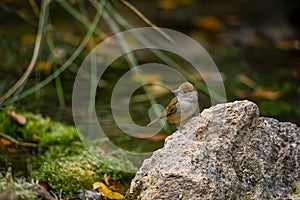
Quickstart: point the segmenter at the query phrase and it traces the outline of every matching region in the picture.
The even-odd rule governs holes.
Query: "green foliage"
[[[45,118],[40,115],[38,115],[26,112],[22,112],[18,113],[24,116],[27,121],[25,125],[21,125],[7,115],[7,111],[12,109],[11,108],[7,108],[0,113],[0,132],[9,135],[18,140],[37,141],[40,147],[54,145],[64,145],[66,146],[75,141],[80,141],[78,134],[74,126],[67,126],[57,122],[53,122],[47,117]]]
[[[112,177],[116,177],[120,179],[120,176],[117,171],[114,171],[106,167],[98,158],[93,156],[86,151],[83,151],[81,154],[68,156],[62,156],[58,155],[58,158],[53,160],[49,160],[43,163],[43,165],[37,170],[32,172],[31,177],[32,178],[40,181],[49,184],[51,188],[58,192],[61,190],[69,194],[73,194],[77,192],[81,189],[91,189],[94,182],[99,181],[103,181],[103,177],[104,173],[110,172]]]
[[[80,156],[61,157],[57,159],[52,161],[50,160],[46,162],[41,166],[39,170],[32,172],[31,177],[45,183],[49,184],[52,188],[58,192],[60,190],[68,192],[74,193],[78,190],[84,188],[90,188],[93,182],[98,179],[102,174],[96,174],[97,164],[94,160],[89,157],[84,157],[86,156],[78,155]]]
[[[10,135],[16,139],[20,139],[23,138],[22,133],[22,129],[25,128],[18,124],[8,117],[7,112],[7,111],[9,108],[6,109],[0,112],[0,132]]]
[[[71,126],[66,126],[60,123],[54,122],[50,122],[48,131],[44,132],[44,134],[39,134],[38,136],[38,140],[42,146],[62,144],[66,145],[72,142],[73,141],[79,141],[79,139],[77,131],[75,127]]]

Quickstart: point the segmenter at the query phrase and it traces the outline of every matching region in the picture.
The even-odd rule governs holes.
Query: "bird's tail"
[[[159,117],[153,120],[149,123],[148,122],[147,126],[150,126],[155,123],[159,121],[165,117],[163,116],[161,117]]]

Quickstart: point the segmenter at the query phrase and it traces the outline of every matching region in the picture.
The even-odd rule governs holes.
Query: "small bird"
[[[198,110],[198,94],[194,87],[191,83],[187,82],[184,82],[179,86],[177,90],[172,90],[172,92],[176,95],[171,101],[168,105],[163,112],[163,114],[159,117],[151,121],[147,126],[149,126],[158,121],[163,119],[167,119],[170,123],[177,124],[175,125],[180,126],[182,125],[195,114]]]

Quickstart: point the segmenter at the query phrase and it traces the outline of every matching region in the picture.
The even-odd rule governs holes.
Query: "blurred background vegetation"
[[[32,72],[28,79],[6,101],[2,102],[2,106],[10,105],[30,111],[49,116],[53,119],[69,124],[73,123],[71,106],[72,89],[77,70],[85,57],[97,44],[115,33],[132,28],[148,26],[146,18],[158,26],[173,29],[189,35],[203,45],[215,62],[223,76],[227,94],[228,101],[233,101],[239,99],[248,99],[257,103],[260,108],[262,116],[274,117],[282,121],[290,121],[300,125],[300,15],[300,4],[298,0],[276,0],[271,3],[267,0],[252,1],[248,0],[209,1],[205,0],[136,0],[126,1],[112,0],[108,1],[60,0],[39,1],[3,0],[0,4],[0,96],[4,95],[24,73],[30,64],[37,41],[37,36],[41,37],[39,53]],[[112,118],[110,107],[110,95],[116,82],[129,68],[124,58],[119,58],[105,73],[98,89],[96,107],[98,116],[104,118],[103,127],[112,132],[120,133]],[[122,147],[137,151],[151,151],[162,146],[163,140],[167,133],[163,132],[158,136],[144,140],[135,139],[125,134],[121,137],[115,138],[115,142]],[[145,114],[150,106],[149,102],[132,102],[131,109],[136,114],[132,117],[140,124],[146,124],[150,119]],[[153,58],[147,52],[136,52],[141,63],[154,62]],[[200,91],[200,105],[202,109],[210,106],[209,97]],[[166,105],[173,96],[167,91],[156,100],[160,103]],[[153,75],[149,78],[158,78]],[[137,94],[144,93],[138,90]]]

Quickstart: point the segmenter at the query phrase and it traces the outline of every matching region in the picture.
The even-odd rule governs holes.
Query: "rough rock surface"
[[[259,110],[256,104],[248,101],[237,101],[232,103],[220,104],[202,111],[200,115],[193,118],[182,128],[167,138],[163,148],[154,152],[150,158],[145,160],[142,166],[137,173],[131,184],[131,192],[137,187],[143,187],[138,198],[146,200],[151,199],[183,200],[204,199],[300,199],[300,129],[294,124],[287,122],[283,123],[271,118],[259,117]]]

